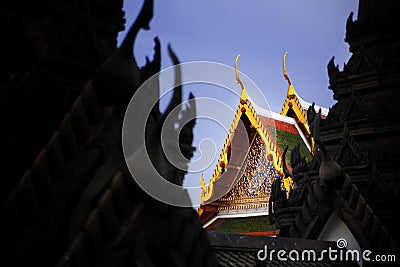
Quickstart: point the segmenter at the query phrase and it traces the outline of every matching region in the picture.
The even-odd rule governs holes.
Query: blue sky
[[[199,1],[177,0],[154,0],[154,16],[150,25],[151,29],[138,35],[134,51],[138,65],[143,66],[146,56],[153,57],[153,38],[158,35],[162,46],[162,69],[172,65],[167,52],[167,43],[171,44],[181,62],[198,61],[212,61],[225,64],[233,67],[236,55],[240,53],[239,69],[253,80],[262,91],[270,105],[272,111],[279,112],[286,95],[287,84],[282,75],[282,55],[288,50],[287,70],[297,92],[303,99],[310,102],[315,101],[318,105],[329,107],[333,105],[332,93],[328,88],[327,63],[333,55],[341,68],[350,56],[347,43],[344,42],[346,19],[351,11],[357,13],[358,0],[254,0],[250,1],[236,0],[205,0]],[[208,137],[215,141],[218,155],[227,133],[218,125],[204,120],[199,120],[195,129],[195,147],[203,139]],[[214,86],[192,85],[184,87],[184,97],[191,91],[197,96],[206,96],[219,99],[235,109],[239,101],[238,97]],[[128,27],[134,21],[144,1],[124,0],[124,8]],[[186,176],[185,185],[194,186],[199,184],[199,172]],[[204,171],[206,180],[210,178],[215,163],[213,161],[210,168]],[[118,37],[119,44],[123,38],[124,31]],[[198,196],[192,196],[195,203]]]

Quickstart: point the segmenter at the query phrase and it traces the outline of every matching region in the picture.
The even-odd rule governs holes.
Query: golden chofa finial
[[[246,90],[243,83],[240,78],[239,75],[238,65],[238,61],[240,57],[240,54],[238,54],[235,61],[235,65],[236,79],[237,83],[240,84],[242,90],[241,91],[241,99],[243,100],[247,100],[248,98]]]
[[[237,83],[240,84],[240,85],[243,91],[244,89],[245,91],[245,88],[241,80],[240,81],[238,66],[238,61],[240,57],[240,54],[238,54],[236,58],[235,63],[236,79]]]
[[[288,82],[289,86],[292,85],[291,81],[287,73],[286,66],[286,58],[288,54],[288,53],[287,51],[284,55],[283,62],[283,73],[284,77]]]
[[[289,97],[293,97],[291,96],[295,95],[295,91],[291,81],[287,73],[286,68],[286,57],[288,53],[287,51],[284,55],[283,62],[283,71],[284,77],[288,82],[288,87],[287,96]]]

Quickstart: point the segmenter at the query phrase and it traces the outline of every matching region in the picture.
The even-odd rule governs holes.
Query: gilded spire
[[[292,85],[291,81],[287,73],[286,66],[286,58],[288,54],[288,53],[287,51],[284,55],[283,64],[283,73],[284,77],[288,82],[289,86]]]
[[[287,73],[286,66],[286,58],[288,54],[288,52],[287,51],[284,55],[283,62],[283,73],[284,77],[288,82],[288,86],[289,84],[287,95],[294,95],[295,93],[294,88],[290,79]]]
[[[240,57],[240,54],[238,54],[235,61],[235,65],[236,79],[237,83],[240,84],[242,90],[241,94],[241,98],[243,99],[247,99],[247,95],[246,90],[243,83],[240,78],[239,75],[238,65],[238,61]]]

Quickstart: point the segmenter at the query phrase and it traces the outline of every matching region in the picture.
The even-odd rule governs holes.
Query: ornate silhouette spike
[[[328,75],[330,79],[335,75],[338,73],[339,73],[339,69],[337,64],[336,66],[334,61],[335,59],[334,55],[329,62],[327,66]]]
[[[293,177],[293,175],[289,170],[287,167],[286,162],[286,154],[288,150],[288,145],[287,145],[284,150],[283,154],[282,155],[282,166],[285,177],[285,178],[292,177]]]
[[[349,16],[346,22],[346,30],[347,32],[354,23],[353,18],[354,13],[352,12],[350,12]]]
[[[175,87],[174,89],[172,98],[166,111],[164,114],[166,116],[176,107],[180,104],[182,103],[182,83],[180,63],[179,60],[169,44],[168,49],[169,55],[173,62],[175,70]]]
[[[189,106],[188,108],[189,112],[189,116],[191,116],[191,118],[195,118],[196,112],[196,103],[194,95],[190,92],[189,97]]]
[[[152,20],[153,14],[153,0],[145,0],[143,4],[142,8],[138,16],[133,24],[130,28],[122,43],[120,48],[124,51],[130,55],[132,54],[133,56],[133,48],[135,40],[140,29],[148,30],[150,29],[149,25],[151,20]]]

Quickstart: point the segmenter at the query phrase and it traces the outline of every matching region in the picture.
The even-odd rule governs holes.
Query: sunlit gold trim
[[[203,212],[203,209],[200,207],[197,211],[198,215],[201,216]]]

